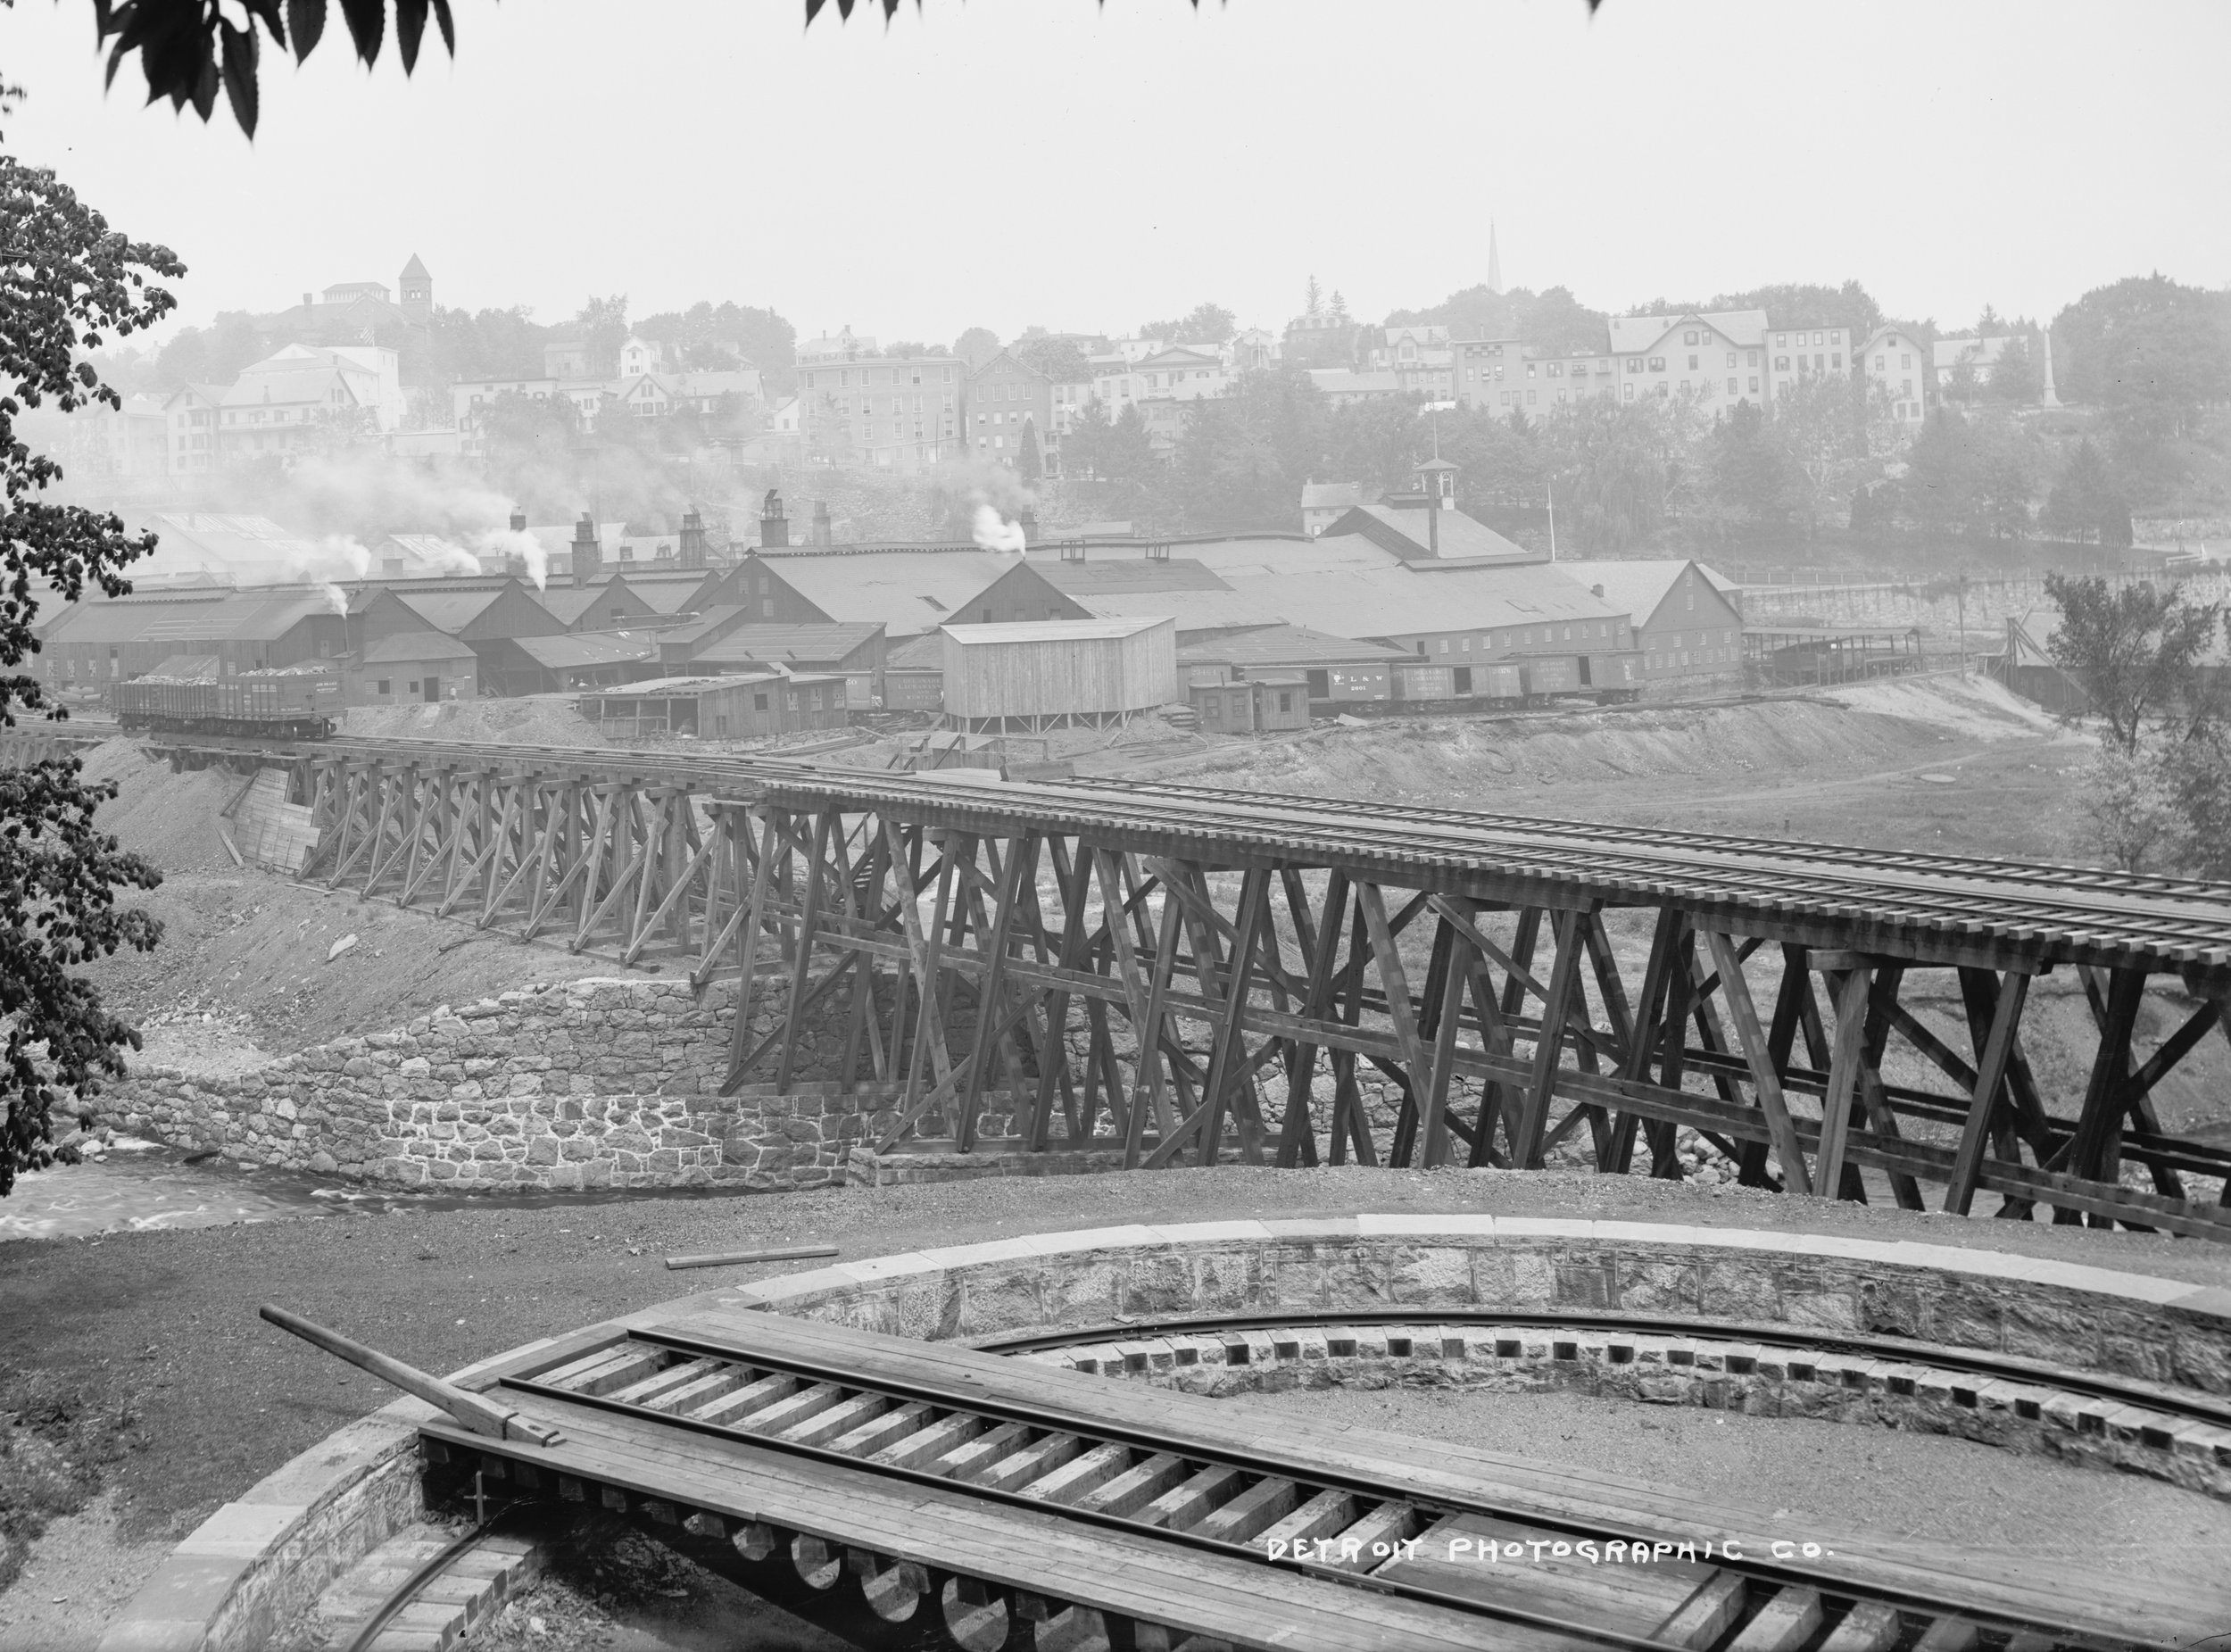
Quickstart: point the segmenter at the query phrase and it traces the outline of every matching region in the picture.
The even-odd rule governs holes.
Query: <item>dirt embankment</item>
[[[1291,795],[1327,795],[1851,843],[1868,847],[1951,850],[2038,859],[2072,858],[2078,830],[2068,800],[2069,771],[2085,760],[2085,743],[1988,679],[1939,677],[1871,685],[1803,698],[1714,707],[1656,706],[1517,718],[1444,718],[1316,730],[1290,741],[1233,743],[1191,763],[1158,766],[1156,776]]]
[[[443,1003],[462,1002],[534,982],[567,980],[610,969],[547,945],[522,945],[502,936],[234,864],[217,833],[218,814],[248,782],[248,776],[217,769],[176,774],[121,740],[97,747],[87,759],[89,776],[117,780],[120,793],[95,818],[127,849],[145,855],[165,873],[160,888],[126,895],[164,922],[164,938],[152,953],[121,952],[87,971],[110,1007],[144,1030],[141,1061],[220,1075],[310,1044],[401,1024]],[[336,945],[352,934],[355,943],[330,958]]]

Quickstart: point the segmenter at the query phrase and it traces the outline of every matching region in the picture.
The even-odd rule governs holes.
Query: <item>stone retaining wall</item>
[[[716,983],[699,994],[681,981],[602,978],[522,989],[420,1018],[401,1029],[313,1047],[237,1077],[214,1078],[143,1067],[95,1098],[99,1121],[178,1145],[218,1151],[237,1162],[406,1187],[526,1191],[659,1186],[728,1186],[774,1191],[842,1183],[850,1150],[895,1119],[892,1087],[801,1081],[782,1094],[763,1084],[720,1097],[736,1002],[735,983]],[[800,1070],[809,1075],[839,1070],[843,1005],[810,1013]],[[778,1025],[787,976],[761,976],[751,1017],[755,1040]],[[1012,1108],[1002,1094],[987,1097],[986,1133],[1005,1135]]]

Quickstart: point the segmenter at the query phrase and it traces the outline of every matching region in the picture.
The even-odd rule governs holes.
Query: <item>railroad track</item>
[[[1002,814],[1054,812],[1089,826],[1183,831],[1306,857],[1353,851],[1357,846],[1450,868],[1475,866],[1596,891],[1613,900],[1703,899],[1790,915],[1912,923],[1957,934],[2044,943],[2075,954],[2154,954],[2169,966],[2231,968],[2231,890],[2196,881],[1935,854],[1887,854],[1840,846],[1337,799],[1290,798],[1174,782],[1085,778],[999,788]],[[311,743],[209,737],[179,742],[199,749],[290,760],[337,756],[386,763],[607,774],[615,778],[655,779],[752,798],[771,789],[806,803],[815,793],[877,807],[900,801],[950,809],[958,802],[951,784],[780,758],[342,736]]]
[[[974,1347],[1091,1374],[1163,1382],[1220,1392],[1322,1383],[1413,1382],[1439,1387],[1569,1387],[1653,1401],[1746,1408],[1746,1395],[1759,1395],[1766,1410],[1817,1417],[1858,1415],[1899,1426],[2079,1456],[2231,1499],[2231,1399],[2157,1382],[1893,1337],[1803,1329],[1782,1324],[1583,1310],[1493,1312],[1402,1308],[1327,1316],[1312,1312],[1175,1316],[977,1340]]]
[[[564,1438],[550,1447],[436,1423],[423,1431],[435,1472],[502,1474],[519,1494],[608,1507],[659,1532],[710,1565],[780,1571],[817,1591],[854,1578],[867,1626],[890,1645],[998,1648],[1030,1622],[1041,1646],[1174,1647],[1190,1635],[1232,1647],[1623,1648],[1729,1652],[2016,1652],[2176,1645],[2202,1599],[1993,1558],[1986,1575],[1966,1576],[1958,1558],[1868,1538],[1774,1530],[1772,1521],[1638,1485],[1448,1447],[1421,1462],[1414,1440],[1337,1430],[1190,1395],[1084,1379],[1034,1362],[758,1313],[687,1307],[518,1358],[489,1378],[483,1398]],[[1408,1324],[1445,1355],[1447,1332],[1409,1315]]]

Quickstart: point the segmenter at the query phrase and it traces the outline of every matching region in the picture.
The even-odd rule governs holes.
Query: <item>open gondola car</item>
[[[322,739],[335,733],[339,699],[338,683],[328,676],[305,674],[263,677],[241,677],[213,682],[135,681],[116,685],[112,701],[120,727],[126,731],[267,738]]]

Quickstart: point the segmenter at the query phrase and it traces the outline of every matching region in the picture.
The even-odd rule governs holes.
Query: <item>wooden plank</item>
[[[1227,1095],[1235,1081],[1235,1068],[1244,1054],[1248,1003],[1261,938],[1260,920],[1270,875],[1267,868],[1249,868],[1243,876],[1238,917],[1209,1067],[1204,1088],[1207,1118],[1199,1135],[1199,1164],[1215,1165],[1222,1136]],[[1242,1120],[1243,1158],[1249,1163],[1262,1162],[1259,1130],[1251,1140]]]
[[[1766,1042],[1737,951],[1727,936],[1717,930],[1705,931],[1707,943],[1717,968],[1721,990],[1751,1071],[1756,1101],[1765,1115],[1779,1166],[1790,1191],[1810,1195],[1813,1191],[1782,1093],[1779,1076],[1767,1055]]]
[[[1648,1638],[1714,1574],[1718,1568],[1700,1561],[1669,1557],[1648,1564],[1611,1562],[1575,1553],[1555,1557],[1544,1540],[1555,1535],[1540,1528],[1482,1515],[1464,1514],[1439,1519],[1424,1533],[1414,1556],[1381,1565],[1373,1575],[1469,1598],[1502,1603],[1567,1622],[1576,1630]]]
[[[1985,1047],[1979,1052],[1979,1064],[1944,1206],[1946,1212],[1968,1216],[1990,1125],[1998,1103],[2005,1071],[2031,977],[2019,971],[2009,971],[2000,990]]]
[[[1862,967],[1848,971],[1836,989],[1836,1036],[1829,1058],[1829,1084],[1823,1103],[1820,1155],[1817,1168],[1819,1185],[1827,1198],[1841,1198],[1845,1183],[1845,1146],[1853,1102],[1861,1078],[1868,1002],[1872,981],[1871,968]],[[1799,977],[1809,994],[1809,975]]]
[[[759,1523],[925,1567],[1150,1623],[1171,1623],[1261,1652],[1305,1645],[1329,1652],[1476,1652],[1489,1644],[1526,1652],[1588,1652],[1585,1640],[1548,1631],[1497,1628],[1494,1642],[1482,1640],[1479,1621],[1447,1608],[1367,1593],[1244,1557],[1183,1549],[1149,1533],[1082,1526],[1055,1509],[987,1502],[966,1490],[889,1481],[863,1467],[800,1459],[737,1439],[646,1437],[631,1419],[546,1401],[582,1429],[535,1459],[540,1468],[741,1523]],[[525,1460],[523,1453],[444,1425],[427,1433],[458,1446]]]
[[[1568,909],[1557,912],[1554,927],[1557,951],[1535,1048],[1532,1070],[1512,1145],[1513,1165],[1526,1169],[1542,1168],[1542,1147],[1562,1048],[1566,1034],[1572,997],[1577,987],[1583,948],[1579,940],[1580,913]]]

